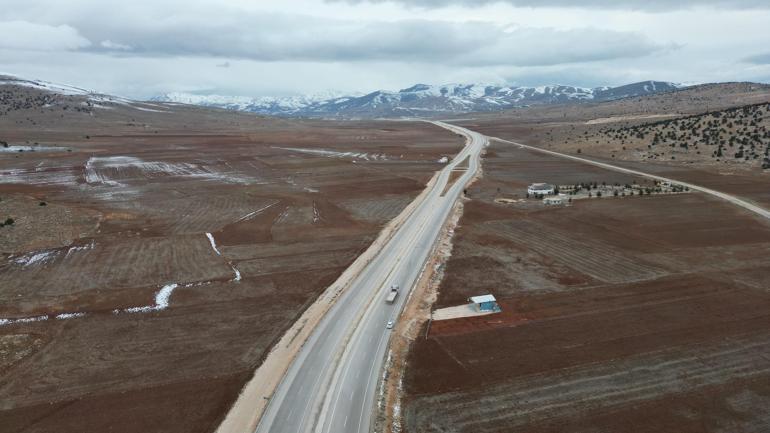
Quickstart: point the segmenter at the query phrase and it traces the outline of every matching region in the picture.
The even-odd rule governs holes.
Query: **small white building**
[[[542,202],[546,205],[563,205],[564,203],[564,196],[560,194],[561,195],[555,196],[545,197]]]
[[[527,190],[528,194],[533,195],[550,195],[554,193],[554,186],[546,183],[534,183],[529,186]]]

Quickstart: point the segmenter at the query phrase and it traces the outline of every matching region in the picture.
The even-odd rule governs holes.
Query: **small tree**
[[[10,218],[10,217],[5,220],[4,225],[9,226],[14,224],[15,222],[14,218]]]

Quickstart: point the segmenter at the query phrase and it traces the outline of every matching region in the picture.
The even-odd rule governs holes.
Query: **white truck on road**
[[[393,285],[390,287],[390,291],[387,296],[385,301],[389,304],[392,304],[395,300],[398,294],[399,289],[399,285]]]

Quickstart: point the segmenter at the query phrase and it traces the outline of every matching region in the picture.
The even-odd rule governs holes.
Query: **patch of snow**
[[[81,251],[90,250],[94,248],[95,246],[95,242],[96,241],[92,240],[89,244],[81,246],[76,246],[70,247],[65,255],[65,259],[66,258],[70,256],[70,254],[75,253]]]
[[[78,312],[74,313],[64,313],[56,315],[55,318],[59,320],[65,320],[75,318],[83,317],[87,314],[82,312],[81,312]]]
[[[17,319],[16,318],[15,323],[28,323],[48,320],[48,315],[43,315],[39,316],[36,316],[24,318]]]
[[[436,162],[441,163],[448,163],[449,160],[448,157],[445,156],[441,158]]]
[[[141,107],[135,104],[133,104],[130,106],[134,109],[147,112],[164,113],[168,113],[168,111],[164,110],[153,109],[149,108]]]
[[[156,296],[155,300],[155,304],[156,309],[161,310],[168,308],[170,296],[174,289],[178,287],[178,285],[174,283],[175,284],[170,284],[165,286],[160,290]]]
[[[218,249],[214,238],[212,234],[208,232],[207,231],[206,235],[210,243],[212,248],[216,253],[217,255],[221,256],[221,252]]]
[[[358,159],[369,161],[370,160],[370,154],[362,152],[344,152],[322,149],[295,148],[283,147],[274,147],[274,148],[291,151],[321,156],[337,158]],[[371,158],[375,160],[380,159],[387,159],[386,154],[377,154],[375,155],[371,155]]]
[[[183,162],[146,161],[132,156],[107,156],[103,157],[90,157],[85,166],[86,182],[90,184],[100,184],[112,186],[123,186],[118,182],[110,179],[109,175],[120,175],[122,171],[133,168],[142,172],[146,175],[163,175],[209,179],[232,183],[253,183],[253,179],[249,179],[224,173],[213,171],[204,166]]]
[[[233,280],[237,282],[242,280],[241,274],[237,268],[236,269],[235,265],[231,264],[231,267],[234,272],[235,276]]]
[[[8,153],[31,152],[57,152],[66,151],[66,148],[62,147],[52,146],[39,146],[17,145],[11,145],[7,147],[0,147],[0,153]]]
[[[47,315],[39,315],[41,316],[36,316],[14,319],[0,319],[0,326],[9,325],[19,323],[30,323],[35,322],[44,321],[48,320],[49,316]]]
[[[14,263],[21,266],[26,267],[33,265],[40,265],[45,263],[57,257],[60,251],[52,250],[45,250],[43,251],[31,252],[24,255],[13,260]]]
[[[102,174],[98,172],[95,166],[100,161],[104,158],[96,157],[90,157],[85,165],[85,179],[88,184],[102,184],[112,186],[120,186],[120,183],[109,179]]]
[[[146,313],[148,312],[165,310],[169,305],[169,300],[172,293],[179,286],[175,282],[164,286],[156,293],[154,305],[127,308],[122,310],[117,309],[112,311],[114,314],[118,314],[122,312],[129,313]]]
[[[71,185],[76,183],[76,178],[71,172],[69,167],[62,167],[60,168],[50,168],[20,169],[0,170],[0,184],[6,183],[11,184],[44,185]]]

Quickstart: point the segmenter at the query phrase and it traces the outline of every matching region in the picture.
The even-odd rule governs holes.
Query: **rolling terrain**
[[[472,121],[460,121],[463,125],[475,128],[486,134],[503,138],[516,138],[530,144],[575,155],[579,154],[632,165],[649,162],[654,166],[685,167],[709,172],[740,175],[759,171],[767,167],[768,135],[768,104],[770,100],[770,86],[756,83],[722,83],[700,85],[661,94],[628,98],[600,103],[543,106],[474,115]]]
[[[503,312],[484,316],[425,322],[413,343],[406,362],[400,424],[406,432],[583,432],[606,431],[662,432],[746,432],[767,430],[770,387],[770,368],[767,335],[759,331],[767,321],[770,224],[766,218],[770,180],[757,163],[723,167],[710,161],[638,160],[618,158],[621,138],[609,133],[603,143],[587,147],[585,137],[602,128],[651,128],[668,123],[642,116],[680,117],[713,125],[713,119],[702,113],[742,111],[745,104],[760,104],[768,98],[766,87],[750,85],[720,85],[600,104],[543,107],[477,116],[457,123],[496,138],[483,158],[484,176],[470,189],[432,309],[464,304],[469,296],[493,293]],[[527,197],[526,187],[533,183],[653,186],[653,180],[635,171],[690,183],[736,196],[764,214],[699,191],[662,195],[605,196],[571,200],[568,206],[544,206],[539,199]],[[530,149],[517,143],[597,161],[598,165]],[[634,171],[607,170],[600,164],[609,164]]]
[[[434,171],[445,167],[439,160],[459,152],[464,140],[428,123],[287,121],[231,112],[170,104],[136,102],[74,89],[58,90],[35,82],[0,85],[0,139],[9,144],[0,155],[0,217],[15,220],[0,229],[0,423],[7,432],[153,431],[206,432],[215,430],[245,383],[275,343],[313,301],[372,242],[383,226],[421,192]]]
[[[252,404],[268,408],[259,431],[293,431],[312,426],[328,431],[362,431],[381,414],[377,393],[392,367],[385,322],[396,319],[455,200],[476,168],[475,152],[482,151],[483,176],[468,188],[458,227],[445,233],[454,246],[439,270],[438,299],[409,299],[408,303],[439,308],[464,304],[469,296],[491,293],[498,298],[502,313],[423,323],[408,352],[398,405],[389,409],[406,432],[558,432],[562,431],[717,432],[766,430],[770,390],[770,341],[762,330],[767,321],[770,226],[765,216],[770,204],[770,170],[766,170],[768,86],[735,82],[671,90],[649,82],[646,96],[635,96],[636,89],[606,89],[538,90],[535,106],[493,112],[472,103],[446,109],[447,100],[480,97],[479,88],[419,86],[330,112],[358,117],[392,116],[403,101],[413,104],[404,114],[486,111],[460,116],[450,132],[426,122],[352,121],[264,118],[247,113],[159,101],[138,102],[65,86],[3,77],[0,86],[0,380],[0,424],[14,432],[147,431],[209,432],[219,428],[246,383],[279,343],[298,344],[298,354],[273,395],[257,388],[244,416],[250,418]],[[591,194],[549,207],[525,193],[528,184],[586,185]],[[369,255],[388,223],[406,210],[405,224]],[[394,306],[382,301],[391,279],[406,288]],[[347,290],[329,291],[348,272],[354,277]],[[311,323],[305,315],[320,303],[328,307]],[[682,184],[658,195],[661,180]],[[622,184],[638,194],[606,194]],[[464,151],[462,134],[472,138]],[[355,274],[357,257],[364,271]]]

